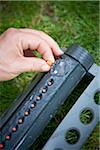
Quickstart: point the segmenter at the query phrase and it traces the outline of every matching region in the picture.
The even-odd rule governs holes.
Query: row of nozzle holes
[[[28,116],[30,114],[30,110],[35,108],[35,107],[37,103],[38,102],[35,102],[41,100],[42,98],[42,94],[46,93],[48,89],[48,86],[51,86],[54,82],[53,78],[51,78],[47,83],[47,85],[42,88],[37,96],[36,95],[36,101],[33,102],[31,103],[30,107],[26,112],[25,110],[24,115],[23,117],[22,117],[18,119],[18,123],[17,125],[16,125],[12,128],[12,132],[16,132],[18,128],[18,124],[20,124],[23,124],[24,120],[24,116],[25,116]],[[10,133],[6,135],[5,138],[5,139],[9,141],[11,138],[11,133]],[[0,149],[3,149],[5,144],[4,143],[3,141],[1,144],[0,142]]]

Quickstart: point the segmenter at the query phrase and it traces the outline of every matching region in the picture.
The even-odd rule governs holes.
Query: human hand
[[[3,81],[12,79],[20,74],[24,72],[34,71],[41,72],[49,71],[50,70],[50,66],[47,63],[48,60],[54,63],[54,55],[57,56],[62,55],[63,53],[60,49],[58,45],[51,37],[44,33],[43,32],[31,29],[19,29],[11,28],[6,31],[0,36],[0,81]],[[24,54],[24,50],[28,50],[26,49],[35,50],[36,50],[41,53],[42,57],[40,60],[40,58],[32,57],[25,57]]]

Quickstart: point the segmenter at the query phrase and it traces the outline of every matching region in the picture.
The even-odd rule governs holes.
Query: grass
[[[60,47],[67,47],[71,45],[73,43],[77,43],[82,46],[88,49],[88,50],[93,57],[96,64],[100,65],[99,48],[99,26],[98,28],[99,20],[99,2],[97,1],[89,1],[85,2],[81,1],[65,1],[58,1],[50,1],[40,2],[36,1],[32,2],[24,2],[26,1],[20,2],[6,2],[2,1],[1,3],[0,1],[0,33],[4,32],[7,28],[11,27],[20,28],[18,27],[34,28],[38,30],[41,30],[45,32],[51,36],[59,43]],[[29,73],[24,73],[16,78],[10,81],[4,82],[0,82],[0,98],[1,108],[0,113],[4,112],[10,105],[15,98],[21,93],[27,84],[32,78],[35,74],[31,72]],[[46,140],[46,136],[50,137],[50,135],[57,126],[66,113],[66,108],[68,112],[69,108],[70,110],[70,104],[66,103],[63,107],[63,108],[59,110],[58,114],[53,120],[51,124],[49,124],[46,131],[44,131],[40,141],[38,140],[32,148],[32,149],[37,150],[42,146],[43,140]],[[89,149],[89,150],[93,150],[95,149],[94,144],[98,149],[98,144],[99,134],[98,136],[99,125],[97,125],[96,128],[86,143],[83,147],[84,150]],[[76,91],[71,98],[72,104],[75,97],[75,93],[77,96],[77,91]],[[59,118],[60,115],[60,120]]]

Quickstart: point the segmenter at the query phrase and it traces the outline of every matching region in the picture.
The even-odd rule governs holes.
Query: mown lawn
[[[17,28],[21,27],[34,28],[38,30],[41,30],[47,33],[51,36],[59,43],[60,47],[67,47],[71,45],[69,44],[76,43],[77,43],[86,48],[87,48],[90,53],[93,57],[96,64],[100,65],[99,48],[99,34],[98,36],[99,30],[99,26],[98,28],[99,20],[99,2],[97,1],[88,1],[86,2],[82,1],[78,2],[72,1],[67,2],[63,1],[44,1],[39,2],[33,1],[35,2],[22,1],[24,2],[0,2],[0,33],[4,32],[7,28],[11,27],[15,27]],[[34,73],[23,73],[23,74],[14,79],[10,81],[0,83],[0,103],[1,105],[0,114],[9,107],[12,101],[21,93],[27,84],[32,78],[34,75]],[[63,118],[66,113],[65,114],[67,108],[68,111],[70,107],[66,102],[64,107],[60,110],[59,110],[58,114],[49,125],[46,130],[41,136],[39,140],[33,145],[31,149],[38,150],[40,150],[41,145],[45,142],[43,141],[46,140],[57,126],[58,123],[59,125],[59,118]],[[83,147],[84,150],[88,149],[90,150],[94,150],[96,144],[96,148],[99,149],[98,146],[99,135],[98,131],[99,129],[99,125],[97,125],[95,130],[87,141],[85,145]],[[77,96],[78,91],[77,91],[73,93],[73,97],[71,97],[72,103],[75,96],[76,94]]]

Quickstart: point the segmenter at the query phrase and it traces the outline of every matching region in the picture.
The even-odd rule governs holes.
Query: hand
[[[46,61],[51,60],[49,61],[54,62],[54,55],[57,56],[58,56],[64,53],[62,52],[57,44],[51,37],[44,33],[43,32],[30,29],[17,29],[11,28],[6,31],[0,36],[0,81],[8,80],[12,79],[17,76],[23,72],[33,71],[42,72],[48,71],[50,70],[50,66],[48,65]],[[32,57],[25,57],[24,54],[24,50],[28,50],[26,49],[32,50],[36,50],[41,53],[42,57],[40,60],[40,58]]]

